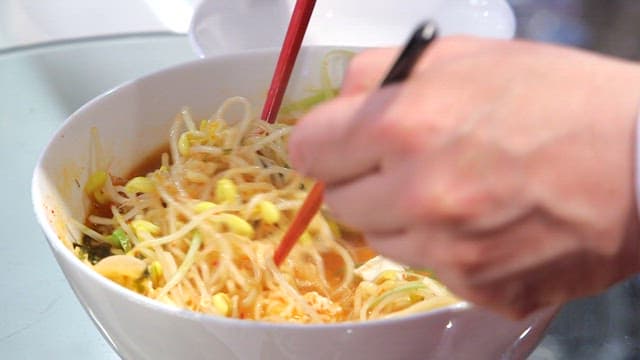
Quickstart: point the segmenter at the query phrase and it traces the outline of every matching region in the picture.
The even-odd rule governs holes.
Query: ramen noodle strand
[[[105,258],[115,255],[135,257],[135,264],[145,264],[147,270],[133,277],[119,268],[107,269],[112,273],[122,272],[123,276],[114,280],[131,289],[169,305],[220,316],[279,322],[319,323],[375,319],[448,305],[457,301],[446,288],[422,272],[403,267],[377,268],[375,259],[359,258],[360,266],[356,266],[349,240],[341,240],[332,220],[322,212],[315,217],[298,245],[293,248],[286,262],[279,269],[272,261],[273,252],[304,200],[313,182],[289,168],[286,143],[291,130],[291,125],[268,124],[253,117],[250,103],[244,98],[237,97],[226,100],[214,115],[205,120],[199,120],[185,108],[175,117],[169,133],[169,152],[161,154],[159,167],[147,174],[135,174],[138,187],[108,178],[101,191],[111,212],[111,218],[103,213],[88,213],[87,225],[71,222],[71,226],[101,246],[102,255],[89,257],[85,251],[92,251],[91,242],[87,240],[77,253],[92,266],[97,260],[103,270],[109,262],[103,262],[105,244],[110,249]],[[90,170],[109,173],[107,166],[110,162],[94,158],[95,167]],[[224,119],[232,113],[240,115],[234,124]],[[126,251],[122,244],[113,240],[129,242],[132,247]],[[101,149],[94,149],[94,157],[102,156]]]

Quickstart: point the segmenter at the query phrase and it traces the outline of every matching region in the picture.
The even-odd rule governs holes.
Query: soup
[[[75,222],[83,237],[75,240],[74,249],[76,255],[102,275],[134,291],[166,304],[212,315],[272,322],[324,323],[376,319],[415,313],[451,304],[459,300],[425,271],[411,269],[375,255],[358,234],[345,229],[322,212],[316,215],[285,261],[277,268],[272,259],[272,254],[313,184],[289,167],[286,144],[291,124],[269,124],[252,117],[250,103],[240,96],[226,100],[211,118],[195,121],[187,108],[177,115],[169,135],[169,146],[145,161],[129,176],[118,178],[106,168],[94,168],[84,188],[92,203],[86,222]],[[226,120],[229,109],[241,110],[242,118],[233,124]]]

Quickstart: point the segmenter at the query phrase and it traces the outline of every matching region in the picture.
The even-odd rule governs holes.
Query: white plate
[[[505,0],[402,0],[394,2],[387,0],[318,0],[305,37],[305,45],[323,45],[377,47],[402,44],[417,23],[428,18],[438,22],[442,35],[465,34],[498,38],[512,38],[515,32],[515,19],[511,8]],[[279,48],[281,44],[296,0],[203,0],[195,9],[189,31],[190,39],[195,50],[202,57],[242,51],[252,49]]]
[[[42,43],[89,38],[143,33],[166,32],[187,33],[196,0],[121,0],[99,1],[73,0],[41,0],[33,1],[11,0],[1,0],[0,5],[0,49],[34,45]]]

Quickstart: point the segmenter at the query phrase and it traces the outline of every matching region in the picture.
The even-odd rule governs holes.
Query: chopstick
[[[307,196],[302,206],[296,215],[275,251],[273,258],[275,264],[279,266],[289,253],[299,238],[306,229],[308,225],[319,210],[323,202],[324,186],[323,182],[316,182]]]
[[[262,119],[270,123],[274,123],[278,113],[286,89],[310,19],[316,0],[297,0],[285,37],[277,63],[261,116]]]
[[[380,85],[382,87],[402,81],[407,78],[424,50],[437,38],[437,27],[435,23],[431,21],[426,21],[417,27],[395,62]],[[314,185],[281,241],[278,247],[274,253],[274,262],[278,266],[282,263],[299,238],[306,229],[311,221],[322,205],[323,195],[325,184],[319,180]]]

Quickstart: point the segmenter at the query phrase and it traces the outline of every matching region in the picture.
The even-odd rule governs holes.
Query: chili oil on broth
[[[367,245],[361,233],[337,223],[337,232],[342,235],[338,241],[349,253],[356,264],[362,264],[376,256],[375,252]],[[116,176],[110,175],[113,183],[116,185],[125,185],[128,179],[142,176],[146,176],[160,168],[162,154],[167,154],[169,150],[169,145],[167,144],[153,151],[148,155],[124,176]],[[344,276],[345,267],[341,257],[332,252],[324,252],[321,255],[325,265],[325,275],[330,286],[337,287]],[[98,226],[90,221],[90,215],[107,216],[111,216],[111,207],[114,203],[100,203],[94,198],[90,198],[89,207],[90,210],[84,222],[86,226],[92,228]],[[82,245],[90,250],[94,255],[96,262],[107,256],[113,255],[113,253],[105,251],[105,246],[85,236]],[[302,284],[301,289],[304,290],[313,291],[315,287],[306,287]],[[248,259],[244,258],[241,262],[246,264]],[[355,286],[349,288],[349,291],[355,290]],[[150,275],[146,271],[145,276]],[[296,121],[290,121],[291,124]]]
[[[269,259],[312,183],[289,169],[284,148],[290,125],[269,125],[263,122],[247,120],[231,126],[217,115],[196,126],[184,110],[173,125],[171,143],[147,157],[122,179],[109,175],[106,187],[118,188],[121,193],[111,191],[112,198],[106,203],[94,195],[90,214],[81,228],[85,235],[78,252],[91,253],[88,260],[98,272],[130,289],[171,305],[217,315],[266,321],[329,322],[378,318],[440,305],[422,306],[434,299],[444,304],[456,301],[442,286],[420,274],[396,265],[379,268],[370,266],[375,254],[365,245],[362,237],[338,225],[321,213],[314,219],[316,230],[310,227],[279,270]],[[240,201],[226,205],[217,199],[220,183],[225,181],[238,192]],[[122,190],[141,177],[146,185],[155,182],[154,192],[126,194]],[[276,206],[281,219],[269,222],[264,212],[257,217],[247,210],[259,208],[264,203],[271,203],[264,209]],[[196,181],[183,188],[171,182],[176,173],[186,179],[188,170]],[[121,219],[146,202],[156,204],[154,211],[142,211],[126,221]],[[136,221],[148,228],[138,238],[132,230]],[[174,236],[196,220],[197,232],[191,231]],[[200,149],[203,153],[182,153],[183,148]],[[198,216],[197,207],[204,204],[211,207]],[[356,272],[355,265],[362,265],[368,271]],[[197,197],[208,186],[207,197]],[[157,214],[172,213],[168,220]],[[197,174],[202,169],[212,170],[205,174]],[[231,219],[239,226],[234,230]],[[167,230],[161,234],[157,228]]]

